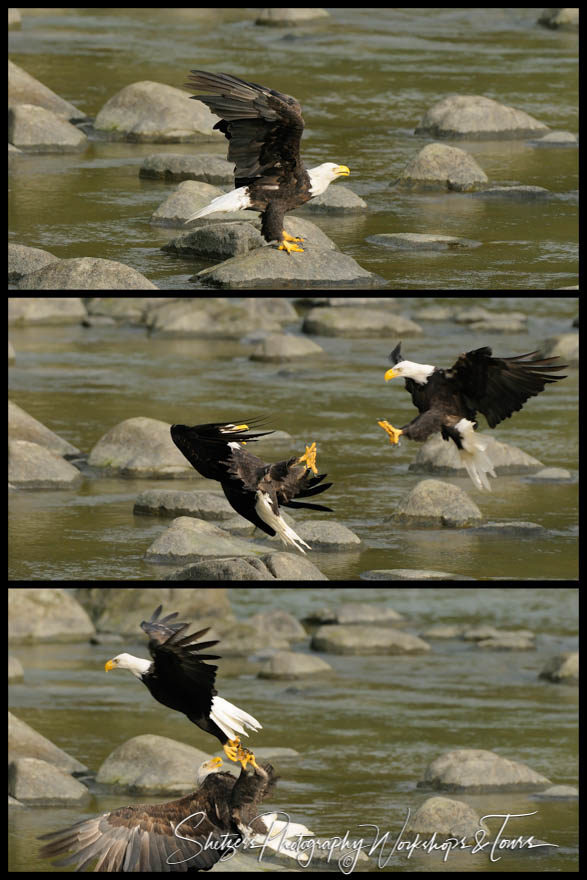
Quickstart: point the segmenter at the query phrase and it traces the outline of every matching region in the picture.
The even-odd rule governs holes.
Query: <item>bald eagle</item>
[[[552,365],[559,357],[536,360],[525,360],[538,355],[537,351],[509,358],[492,358],[492,348],[484,347],[461,354],[452,367],[446,370],[430,365],[412,362],[402,358],[400,342],[388,357],[394,366],[385,373],[385,381],[398,377],[405,379],[405,386],[420,414],[401,429],[394,428],[386,419],[377,422],[389,435],[390,443],[397,444],[400,436],[422,442],[438,431],[445,440],[452,439],[457,446],[462,464],[478,489],[491,490],[487,474],[495,478],[493,466],[485,451],[486,444],[473,433],[477,429],[476,412],[482,412],[491,428],[521,409],[527,400],[544,390],[546,385],[567,377],[549,375],[554,371],[565,369],[567,365]]]
[[[127,669],[143,682],[157,701],[170,708],[183,713],[200,728],[218,738],[227,756],[234,761],[240,761],[244,768],[249,763],[256,767],[254,754],[240,744],[239,734],[248,736],[245,727],[255,731],[262,728],[261,724],[251,715],[219,696],[214,686],[217,666],[202,662],[208,660],[220,659],[218,655],[198,653],[218,644],[218,640],[196,642],[208,632],[209,627],[189,635],[184,634],[191,624],[176,622],[177,611],[160,619],[162,608],[160,604],[149,621],[142,621],[141,627],[149,637],[148,647],[153,661],[122,653],[105,663],[106,672],[116,668]]]
[[[325,191],[331,182],[350,173],[348,166],[327,162],[307,171],[300,157],[300,142],[304,126],[300,104],[294,98],[263,86],[247,82],[229,74],[192,70],[186,88],[205,92],[191,97],[204,103],[221,120],[213,126],[228,139],[228,160],[235,163],[235,189],[213,200],[209,205],[190,216],[186,223],[212,213],[247,209],[261,212],[261,233],[268,243],[278,242],[279,250],[304,252],[299,244],[303,239],[289,236],[283,226],[285,213],[296,208]]]
[[[40,840],[48,841],[39,852],[42,858],[65,856],[52,863],[58,867],[75,865],[77,871],[82,871],[95,861],[94,872],[190,872],[207,871],[226,854],[238,849],[244,842],[265,843],[273,849],[296,857],[296,853],[280,846],[285,838],[311,833],[305,826],[277,821],[275,813],[258,817],[260,803],[273,791],[277,778],[270,763],[256,767],[252,774],[242,768],[238,779],[228,772],[220,772],[221,758],[216,758],[202,764],[198,771],[198,790],[181,798],[167,803],[126,806],[77,823],[70,828],[39,836]]]
[[[331,508],[319,504],[291,500],[296,497],[305,498],[325,492],[333,483],[320,483],[328,474],[318,474],[316,466],[316,444],[307,447],[303,456],[268,464],[245,449],[243,445],[273,432],[243,433],[250,430],[248,424],[213,423],[190,427],[174,424],[171,429],[172,440],[189,462],[202,476],[219,481],[228,501],[237,512],[270,536],[278,534],[283,543],[305,553],[303,547],[310,548],[281,517],[279,507],[300,508],[332,512]]]

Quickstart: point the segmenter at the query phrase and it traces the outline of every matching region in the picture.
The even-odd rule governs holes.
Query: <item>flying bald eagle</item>
[[[398,377],[405,379],[405,386],[419,412],[418,416],[401,429],[394,428],[386,419],[377,422],[389,435],[390,443],[398,444],[400,435],[421,442],[440,431],[445,440],[453,439],[458,449],[460,460],[477,488],[491,490],[487,475],[495,477],[493,466],[485,452],[486,444],[473,433],[477,429],[476,412],[482,412],[491,428],[521,409],[527,400],[544,390],[546,385],[567,377],[549,375],[554,371],[564,369],[568,365],[552,365],[560,358],[554,357],[538,360],[525,360],[538,355],[537,351],[510,358],[492,358],[492,348],[485,347],[461,354],[453,366],[447,370],[402,359],[400,342],[388,357],[394,366],[385,373],[385,381]]]
[[[194,872],[209,870],[224,855],[251,841],[258,845],[265,843],[271,848],[296,858],[296,853],[281,846],[283,840],[311,833],[306,826],[278,821],[275,813],[258,818],[259,805],[272,791],[277,780],[272,767],[269,763],[256,767],[252,775],[243,768],[238,778],[227,772],[219,772],[222,759],[216,758],[201,765],[198,771],[198,789],[182,798],[167,803],[126,806],[80,822],[67,829],[42,835],[39,839],[47,842],[40,851],[41,857],[50,858],[70,853],[52,863],[58,867],[75,866],[77,871],[82,871],[95,861],[94,872]]]
[[[149,621],[142,621],[141,627],[149,637],[148,647],[153,661],[122,653],[105,663],[106,672],[116,668],[128,669],[143,682],[157,701],[170,708],[183,713],[200,728],[218,738],[227,756],[234,761],[240,761],[244,768],[249,763],[256,767],[254,754],[240,744],[239,734],[248,736],[245,727],[255,731],[262,728],[261,724],[251,715],[219,696],[214,686],[217,666],[204,663],[204,660],[220,659],[219,655],[198,653],[216,645],[218,640],[196,642],[208,632],[209,627],[189,635],[184,634],[191,624],[176,622],[177,611],[160,619],[162,608],[160,604]]]
[[[296,497],[305,498],[319,494],[331,487],[332,483],[319,484],[328,474],[318,474],[316,466],[316,444],[307,447],[303,456],[268,464],[243,448],[245,444],[273,432],[243,433],[250,430],[248,424],[213,423],[190,427],[179,425],[171,426],[171,436],[175,444],[194,468],[203,476],[220,482],[227,500],[237,512],[270,536],[277,534],[285,545],[290,545],[305,554],[303,547],[311,549],[281,517],[279,507],[300,508],[332,512],[331,508],[319,504],[291,500]]]
[[[331,182],[350,173],[348,166],[328,162],[307,171],[300,157],[300,142],[304,126],[300,105],[294,98],[263,86],[247,82],[229,74],[192,70],[186,88],[205,92],[191,97],[204,103],[221,120],[213,126],[228,139],[228,160],[235,163],[235,189],[213,200],[209,205],[190,216],[186,223],[212,213],[248,209],[262,212],[261,231],[267,243],[279,242],[278,250],[304,252],[299,244],[303,239],[290,236],[284,229],[284,215],[325,191]]]

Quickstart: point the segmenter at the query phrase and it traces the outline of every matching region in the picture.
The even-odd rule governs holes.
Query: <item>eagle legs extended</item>
[[[310,446],[306,446],[305,454],[298,458],[298,463],[303,464],[305,461],[307,469],[311,470],[316,476],[318,472],[316,465],[316,442],[314,441]]]
[[[237,758],[240,762],[243,769],[246,769],[247,764],[251,764],[252,767],[256,769],[260,769],[259,768],[254,755],[249,749],[243,746],[240,746],[238,752]]]
[[[237,735],[233,740],[227,740],[227,742],[223,744],[223,749],[228,758],[232,761],[236,762],[238,759],[237,754],[240,747],[240,739]]]
[[[390,423],[385,420],[378,420],[378,424],[388,435],[391,444],[398,444],[400,436],[403,434],[403,430],[393,427]]]
[[[251,764],[254,768],[258,767],[254,754],[247,748],[241,745],[240,739],[237,735],[233,740],[229,740],[223,745],[223,749],[228,758],[232,761],[236,762],[240,762],[243,769],[246,769],[247,764]]]

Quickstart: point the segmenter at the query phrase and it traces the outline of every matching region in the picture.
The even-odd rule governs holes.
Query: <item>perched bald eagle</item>
[[[510,358],[493,358],[491,348],[485,347],[461,354],[453,366],[447,370],[406,360],[401,356],[401,342],[388,356],[394,366],[385,373],[385,381],[398,377],[405,379],[405,386],[419,412],[418,416],[401,429],[394,428],[386,419],[377,422],[387,433],[391,443],[397,444],[400,436],[422,442],[439,431],[445,440],[453,439],[458,449],[460,458],[477,489],[491,490],[487,474],[495,477],[493,466],[485,451],[486,445],[481,438],[475,436],[477,412],[483,413],[491,429],[520,409],[527,400],[544,390],[546,385],[567,377],[549,375],[554,371],[564,369],[568,365],[552,365],[559,357],[536,360],[525,360],[538,355],[536,351]]]
[[[237,512],[270,536],[277,534],[285,545],[290,545],[305,554],[303,547],[310,548],[281,517],[279,507],[300,508],[332,512],[331,508],[319,504],[291,500],[317,495],[331,487],[332,483],[319,484],[328,474],[318,474],[316,466],[316,443],[306,447],[304,455],[268,465],[256,456],[244,449],[243,445],[273,432],[243,433],[250,430],[248,424],[213,423],[190,427],[179,425],[171,426],[171,435],[175,444],[194,468],[203,476],[220,482],[227,500]]]
[[[234,761],[240,761],[244,768],[249,763],[256,765],[254,754],[241,745],[238,734],[247,735],[245,728],[257,731],[263,726],[251,715],[219,696],[214,686],[217,666],[204,663],[204,660],[220,659],[218,655],[198,653],[218,644],[218,639],[200,643],[196,641],[208,632],[209,627],[189,635],[184,634],[191,624],[176,622],[177,611],[160,619],[162,608],[160,604],[149,621],[142,621],[141,627],[149,637],[148,647],[153,661],[122,653],[105,663],[106,672],[116,668],[127,669],[143,682],[157,701],[170,708],[183,713],[200,728],[218,738],[227,756]]]
[[[298,244],[304,239],[289,236],[283,226],[285,213],[296,208],[325,191],[331,182],[350,173],[348,166],[328,162],[307,171],[300,157],[300,142],[304,126],[300,105],[294,98],[263,86],[247,82],[229,74],[192,70],[185,87],[205,92],[191,97],[204,103],[221,120],[213,126],[228,139],[228,160],[235,163],[235,189],[215,199],[206,207],[190,216],[186,222],[214,213],[248,209],[262,212],[261,231],[267,243],[279,242],[278,249],[301,252],[303,248]]]
[[[260,804],[272,791],[277,780],[272,767],[269,763],[256,767],[252,774],[242,768],[238,779],[228,772],[220,772],[221,758],[216,758],[201,765],[198,772],[198,790],[181,798],[167,803],[126,806],[77,823],[70,828],[42,835],[39,839],[47,842],[40,851],[41,857],[50,858],[70,853],[52,863],[58,867],[73,866],[81,872],[95,862],[94,872],[194,872],[209,870],[224,854],[232,852],[246,842],[265,843],[271,848],[295,857],[296,853],[281,846],[283,840],[310,833],[306,826],[278,821],[275,813],[258,818]]]

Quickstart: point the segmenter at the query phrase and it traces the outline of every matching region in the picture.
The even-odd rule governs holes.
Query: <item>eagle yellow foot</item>
[[[300,464],[305,462],[308,469],[312,470],[315,475],[319,473],[316,466],[316,442],[313,442],[310,447],[306,445],[306,449],[304,454],[297,460]]]
[[[283,239],[277,248],[281,250],[286,250],[289,254],[293,252],[304,252],[304,249],[293,242],[301,241],[304,239],[294,239],[288,236],[287,240]]]
[[[393,427],[390,423],[385,420],[378,420],[378,424],[388,435],[391,444],[397,444],[399,441],[399,439],[404,430]]]
[[[300,242],[304,241],[303,237],[293,237],[288,234],[284,229],[282,232],[282,239],[283,241],[294,242]]]
[[[237,760],[240,761],[242,768],[246,769],[247,765],[250,764],[255,768],[259,768],[258,767],[254,754],[250,750],[245,747],[241,746],[238,750],[237,756]]]
[[[240,739],[241,738],[237,737],[233,740],[229,740],[223,745],[223,749],[225,753],[229,759],[235,762],[239,760],[238,756],[241,749],[240,743]]]

